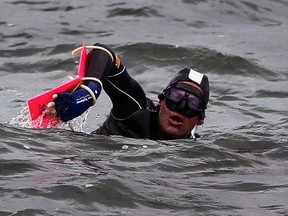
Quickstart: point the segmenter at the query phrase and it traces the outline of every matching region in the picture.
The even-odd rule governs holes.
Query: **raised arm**
[[[90,63],[87,74],[88,77],[94,77],[99,79],[102,81],[105,92],[108,94],[113,104],[112,113],[114,117],[121,119],[127,118],[128,117],[137,111],[143,109],[146,105],[146,96],[142,88],[137,81],[134,80],[128,73],[125,67],[122,63],[119,58],[111,49],[104,45],[98,44],[94,45],[100,49],[93,49],[91,55]]]
[[[85,79],[88,81],[85,83],[87,88],[81,88],[72,93],[59,93],[55,99],[55,106],[58,116],[64,121],[70,120],[80,115],[87,110],[90,106],[94,105],[95,101],[99,96],[101,91],[102,86],[110,98],[113,104],[112,111],[113,116],[118,119],[123,119],[127,118],[134,113],[146,107],[146,96],[140,85],[128,74],[126,69],[116,54],[107,46],[97,43],[91,51],[88,66],[88,70]]]

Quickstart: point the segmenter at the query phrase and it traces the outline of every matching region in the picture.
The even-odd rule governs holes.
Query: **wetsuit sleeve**
[[[129,75],[125,67],[121,62],[117,55],[108,47],[104,45],[98,43],[93,46],[99,47],[91,51],[90,61],[87,72],[87,77],[94,77],[100,79],[103,84],[104,89],[110,98],[113,105],[112,110],[112,116],[118,119],[123,119],[127,118],[139,110],[146,108],[146,96],[140,84]]]

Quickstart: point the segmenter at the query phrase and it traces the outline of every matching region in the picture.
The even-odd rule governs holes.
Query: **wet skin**
[[[160,106],[158,121],[159,127],[162,133],[166,135],[168,137],[174,139],[185,138],[187,134],[189,134],[193,128],[197,125],[201,125],[205,122],[197,116],[195,117],[190,118],[186,117],[182,114],[174,111],[170,111],[166,106],[165,102],[166,98],[163,100],[159,101],[158,105]]]
[[[202,125],[204,122],[204,120],[199,118],[198,116],[190,118],[186,117],[182,114],[174,111],[171,111],[167,108],[166,103],[166,98],[158,102],[159,107],[160,107],[158,119],[158,124],[161,131],[164,134],[168,137],[174,139],[185,138],[191,131],[196,125]],[[198,86],[193,83],[189,82],[181,82],[191,85],[199,90],[203,93],[202,89]]]

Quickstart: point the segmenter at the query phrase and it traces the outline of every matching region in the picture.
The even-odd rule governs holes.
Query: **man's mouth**
[[[170,118],[171,121],[174,125],[178,125],[183,123],[183,119],[178,115],[174,115]]]

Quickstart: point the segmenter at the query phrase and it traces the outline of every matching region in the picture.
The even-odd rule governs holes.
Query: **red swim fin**
[[[55,127],[61,123],[61,120],[57,117],[55,117],[45,113],[48,103],[53,101],[53,100],[52,96],[57,93],[73,91],[82,83],[82,77],[84,77],[86,73],[87,65],[87,57],[86,46],[83,42],[78,68],[78,76],[72,80],[69,81],[59,86],[41,94],[32,98],[28,99],[28,106],[33,128],[48,128]]]

